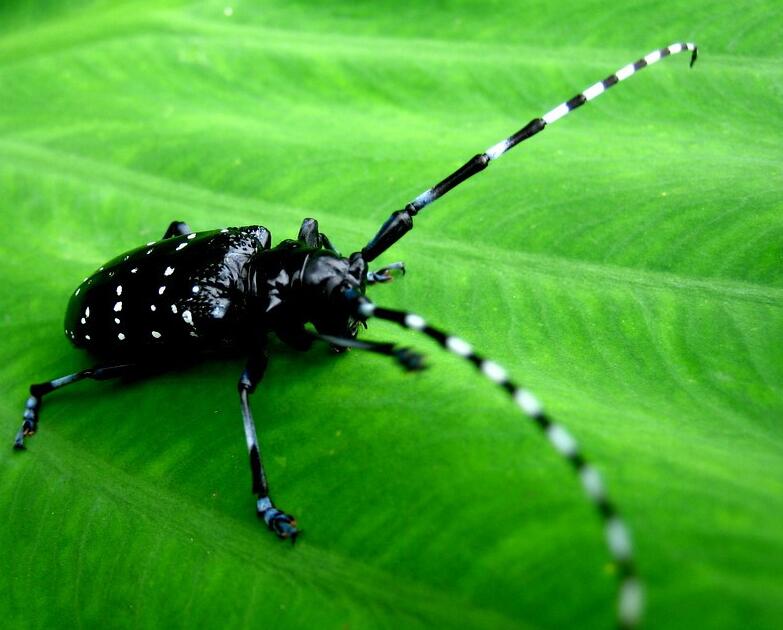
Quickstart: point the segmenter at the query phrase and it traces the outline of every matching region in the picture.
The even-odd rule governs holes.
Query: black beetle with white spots
[[[419,315],[378,307],[366,295],[367,286],[390,281],[405,265],[396,262],[371,272],[367,266],[413,228],[413,216],[512,148],[640,70],[670,55],[690,50],[692,66],[698,53],[693,43],[677,43],[653,52],[591,86],[472,159],[392,215],[363,249],[343,258],[313,219],[305,219],[296,240],[288,239],[272,248],[270,231],[260,225],[194,233],[181,221],[173,221],[160,241],[149,243],[107,262],[74,291],[66,311],[65,334],[73,344],[103,358],[101,365],[32,386],[14,448],[25,449],[25,439],[37,431],[43,397],[56,389],[87,378],[101,380],[159,370],[169,362],[187,360],[217,351],[243,351],[248,361],[237,383],[258,516],[280,538],[295,540],[298,532],[295,520],[272,502],[248,399],[262,379],[268,362],[267,340],[271,332],[295,349],[308,350],[315,341],[327,342],[337,351],[352,347],[393,357],[406,371],[423,369],[423,356],[405,346],[357,339],[358,328],[372,318],[387,320],[431,338],[447,350],[473,364],[484,376],[504,390],[571,466],[602,520],[608,547],[619,579],[618,625],[625,627],[637,626],[643,609],[642,585],[636,571],[630,535],[596,468],[587,461],[570,431],[550,417],[533,393],[513,382],[504,368],[476,353],[467,341],[437,329]]]

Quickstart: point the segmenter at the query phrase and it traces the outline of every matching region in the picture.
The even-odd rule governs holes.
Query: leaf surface
[[[378,263],[406,260],[405,279],[370,291],[376,303],[414,311],[467,339],[530,388],[575,435],[602,473],[632,530],[647,594],[649,628],[779,627],[783,622],[783,276],[780,272],[783,240],[783,48],[777,3],[632,3],[611,9],[599,2],[312,3],[39,1],[5,3],[0,10],[0,278],[0,420],[9,448],[0,450],[0,613],[9,627],[108,626],[357,628],[438,627],[507,628],[610,627],[616,586],[598,522],[567,467],[503,396],[451,356],[388,324],[372,322],[367,338],[400,340],[428,352],[432,370],[405,376],[384,359],[355,352],[336,358],[318,348],[306,356],[277,345],[266,380],[252,400],[274,499],[298,518],[304,533],[294,549],[275,540],[256,520],[235,386],[242,362],[220,360],[133,384],[84,383],[47,398],[40,431],[25,454],[10,452],[28,384],[87,367],[89,359],[67,345],[61,323],[67,298],[84,276],[122,251],[159,238],[173,218],[199,229],[263,223],[278,241],[295,235],[302,218],[313,215],[344,253],[362,247],[389,214],[472,156],[626,63],[672,41],[697,40],[702,58],[690,72],[684,55],[663,61],[548,129],[421,213],[414,230]]]

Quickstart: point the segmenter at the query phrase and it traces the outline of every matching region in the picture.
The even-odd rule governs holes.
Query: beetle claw
[[[403,275],[405,275],[406,268],[404,262],[394,262],[374,272],[368,272],[367,279],[368,284],[383,283],[392,281],[394,277],[391,272],[394,271],[398,271]]]
[[[22,425],[15,438],[13,446],[15,450],[26,450],[24,443],[25,437],[29,437],[35,434],[37,430],[37,414],[35,408],[28,403],[28,405],[24,413],[24,419]]]
[[[425,361],[425,355],[419,353],[407,347],[405,347],[394,350],[394,356],[403,368],[407,371],[421,371],[427,368]]]
[[[265,510],[258,512],[258,516],[264,520],[270,530],[283,540],[290,539],[293,545],[299,532],[296,526],[296,522],[295,518],[273,507],[270,507]]]

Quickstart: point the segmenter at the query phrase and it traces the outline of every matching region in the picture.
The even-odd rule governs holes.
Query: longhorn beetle
[[[313,219],[305,219],[296,240],[288,239],[271,248],[271,233],[261,225],[194,233],[181,221],[173,221],[161,240],[130,251],[110,261],[82,283],[71,296],[65,319],[65,334],[75,346],[102,356],[106,363],[32,386],[14,448],[24,449],[24,439],[36,433],[43,397],[52,391],[84,379],[104,380],[153,369],[173,357],[191,356],[219,349],[244,349],[249,358],[237,384],[250,461],[257,514],[279,538],[295,540],[298,532],[294,518],[275,506],[271,500],[248,398],[263,378],[267,363],[267,337],[271,332],[296,349],[307,350],[316,339],[329,343],[337,350],[356,348],[393,357],[406,371],[424,368],[422,355],[393,343],[358,340],[357,329],[372,317],[387,320],[430,337],[446,349],[468,361],[508,393],[523,412],[542,430],[555,449],[570,463],[602,519],[610,554],[618,569],[619,588],[618,623],[624,627],[636,626],[642,611],[642,587],[636,572],[629,533],[595,468],[586,461],[572,435],[562,425],[551,419],[531,392],[513,383],[500,365],[477,354],[467,342],[428,324],[420,315],[378,307],[365,296],[366,286],[391,280],[395,271],[405,272],[403,263],[394,263],[373,272],[366,266],[412,229],[414,215],[514,147],[634,73],[670,55],[691,50],[691,67],[697,58],[697,47],[691,43],[677,43],[655,51],[591,86],[472,159],[392,215],[363,249],[343,258]]]

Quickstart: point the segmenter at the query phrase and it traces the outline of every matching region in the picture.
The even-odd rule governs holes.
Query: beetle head
[[[300,276],[302,295],[307,304],[306,314],[319,333],[340,337],[356,338],[359,320],[354,317],[355,308],[352,300],[345,296],[364,296],[367,282],[367,272],[365,263],[361,256],[356,253],[347,259],[327,250],[318,250],[309,253],[304,262]]]

